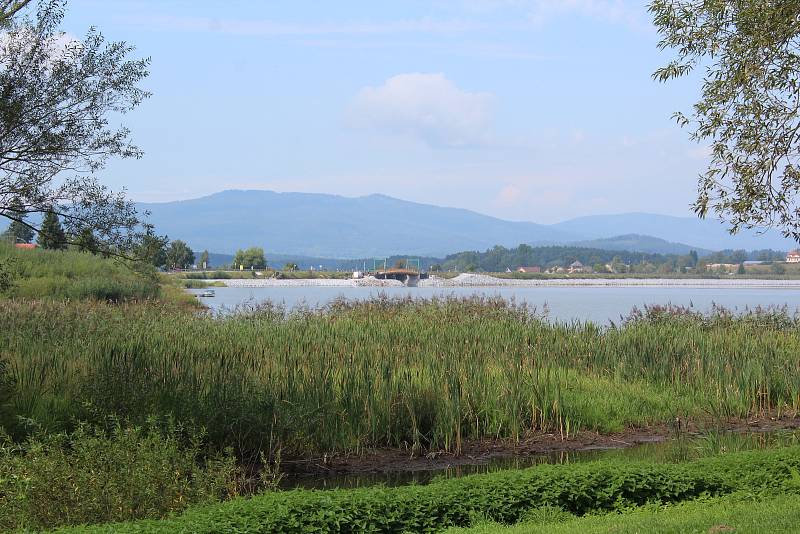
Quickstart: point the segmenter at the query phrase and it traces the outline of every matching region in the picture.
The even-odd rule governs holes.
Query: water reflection
[[[433,470],[397,471],[368,473],[303,476],[292,476],[284,478],[281,485],[284,489],[300,488],[315,489],[359,488],[377,485],[392,486],[429,483],[434,480],[456,478],[467,475],[493,472],[512,469],[522,469],[543,464],[568,464],[600,460],[638,461],[664,463],[684,461],[726,453],[800,445],[800,430],[782,430],[771,432],[751,432],[741,433],[712,431],[701,435],[683,435],[665,441],[644,443],[625,448],[613,449],[595,449],[572,451],[559,451],[522,457],[495,457],[479,463],[455,465]]]

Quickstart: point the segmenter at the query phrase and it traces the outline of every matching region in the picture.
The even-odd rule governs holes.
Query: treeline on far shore
[[[577,261],[593,272],[634,273],[679,273],[706,272],[710,266],[721,265],[740,265],[748,261],[758,261],[768,263],[783,262],[787,252],[767,249],[755,251],[735,250],[724,250],[701,256],[697,251],[691,251],[687,254],[663,254],[565,246],[549,246],[535,247],[523,244],[515,248],[496,246],[483,252],[463,252],[447,256],[441,263],[441,270],[496,272],[512,271],[522,267],[538,267],[542,270],[566,268]]]
[[[725,250],[703,255],[691,250],[688,254],[665,254],[612,250],[570,246],[542,246],[538,247],[522,244],[514,248],[496,246],[485,251],[465,251],[449,255],[443,258],[397,254],[381,259],[338,259],[305,257],[266,253],[254,268],[288,272],[341,271],[370,271],[383,268],[408,267],[434,272],[491,272],[498,273],[517,270],[523,267],[536,267],[542,272],[568,268],[575,262],[582,264],[585,272],[605,273],[658,274],[678,273],[685,274],[700,274],[721,269],[736,272],[741,264],[744,271],[745,262],[760,262],[759,266],[746,265],[746,274],[762,274],[773,275],[792,274],[784,263],[786,252],[768,249],[752,251],[738,250]],[[207,270],[239,270],[238,264],[232,256],[210,253],[210,260],[205,266]]]

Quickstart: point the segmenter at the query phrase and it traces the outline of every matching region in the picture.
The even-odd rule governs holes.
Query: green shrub
[[[204,271],[196,272],[185,272],[180,274],[180,278],[190,280],[218,279],[230,279],[231,275],[227,272],[218,270],[213,272]]]
[[[741,491],[756,493],[777,493],[786,490],[786,485],[800,465],[800,448],[790,448],[777,451],[736,454],[679,465],[667,464],[631,464],[602,462],[561,466],[541,466],[529,469],[471,476],[419,486],[349,490],[307,491],[299,490],[266,494],[205,507],[191,508],[179,517],[159,522],[149,521],[72,529],[64,532],[158,533],[163,532],[316,533],[366,532],[379,533],[436,532],[451,526],[467,526],[476,516],[506,524],[530,517],[534,508],[549,507],[578,515],[597,512],[619,511],[650,503],[671,503]]]
[[[154,425],[144,428],[124,428],[116,424],[108,431],[81,425],[74,432],[51,435],[37,434],[18,446],[7,440],[0,444],[0,530],[46,528],[68,524],[95,523],[143,518],[159,518],[183,510],[189,505],[216,501],[234,491],[236,469],[231,455],[201,461],[198,436],[187,436],[173,426],[161,431]]]
[[[797,534],[800,523],[800,496],[791,494],[778,496],[759,496],[733,495],[664,506],[646,506],[619,514],[606,514],[577,518],[570,521],[542,523],[532,522],[522,522],[513,526],[486,523],[474,525],[467,529],[458,528],[448,529],[445,534],[658,534],[694,533],[727,534]]]
[[[186,279],[180,280],[181,286],[185,288],[204,288],[209,287],[209,283],[201,279],[188,278]]]

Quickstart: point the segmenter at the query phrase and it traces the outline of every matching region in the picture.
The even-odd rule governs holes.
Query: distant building
[[[791,251],[787,254],[786,258],[786,262],[789,263],[800,263],[800,249],[799,249]]]
[[[570,274],[577,273],[582,273],[587,272],[587,270],[585,266],[580,262],[578,261],[574,261],[569,267],[568,271]]]
[[[517,272],[522,273],[541,273],[541,267],[537,266],[524,266],[519,268],[518,267]]]

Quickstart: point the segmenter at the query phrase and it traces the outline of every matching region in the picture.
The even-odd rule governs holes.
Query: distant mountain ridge
[[[509,247],[528,242],[571,241],[582,237],[535,223],[506,221],[463,209],[441,207],[404,201],[381,195],[353,198],[321,194],[231,190],[196,199],[164,203],[138,204],[139,209],[151,211],[150,221],[160,233],[186,241],[194,250],[205,249],[219,253],[233,253],[238,248],[257,246],[282,254],[338,258],[359,258],[390,255],[397,251],[424,256],[440,256],[465,250],[482,250],[498,244]]]
[[[625,213],[621,214],[583,216],[552,225],[552,228],[571,233],[584,235],[588,240],[635,233],[654,237],[671,242],[684,243],[690,246],[713,251],[728,249],[738,249],[755,250],[764,249],[789,250],[797,246],[793,241],[785,238],[776,230],[768,230],[760,234],[754,231],[744,231],[736,235],[729,234],[725,225],[714,219],[700,219],[696,217],[680,217],[665,215],[642,213]]]
[[[230,255],[240,248],[259,245],[272,254],[342,259],[384,257],[400,252],[412,255],[437,257],[468,250],[485,250],[495,245],[515,247],[520,244],[545,245],[567,244],[600,248],[656,253],[685,253],[693,249],[699,252],[726,249],[767,249],[788,250],[797,246],[772,230],[759,236],[747,235],[732,236],[716,221],[640,213],[580,217],[552,225],[508,221],[458,208],[448,208],[396,199],[383,195],[372,195],[355,198],[324,194],[304,193],[280,193],[262,190],[229,190],[196,199],[161,203],[139,203],[139,209],[151,211],[150,221],[160,233],[185,241],[195,250],[206,250]]]

